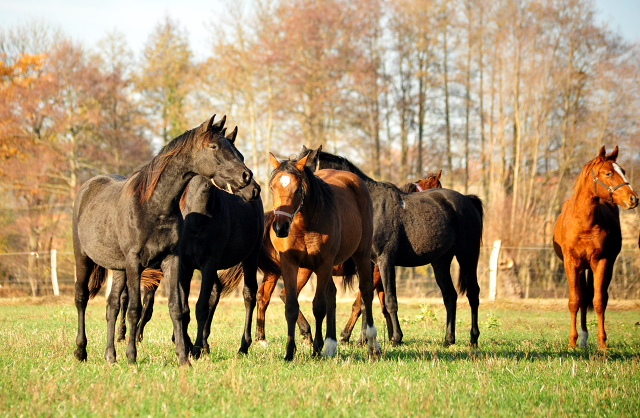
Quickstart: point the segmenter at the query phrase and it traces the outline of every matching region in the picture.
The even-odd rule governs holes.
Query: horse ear
[[[222,129],[221,133],[224,137],[226,133],[226,127]]]
[[[296,168],[302,172],[309,156],[309,153],[306,155],[301,159],[299,161],[295,163]]]
[[[441,177],[442,173],[442,170],[440,170],[435,177],[436,180],[439,181]]]
[[[212,125],[211,124],[211,129],[218,131],[221,131],[223,128],[226,121],[226,114],[225,116],[217,122]],[[210,119],[213,120],[213,119],[214,118]]]
[[[278,168],[280,165],[280,163],[275,156],[271,153],[269,153],[270,162],[274,170]]]
[[[316,153],[317,153],[319,154],[322,150],[322,145],[320,145],[316,151]]]
[[[598,158],[603,159],[607,158],[606,157],[606,153],[605,146],[603,145],[600,150],[599,153]]]
[[[213,116],[203,123],[201,125],[198,130],[202,133],[209,131],[212,125],[216,115],[215,113]]]
[[[301,153],[304,153],[309,151],[311,149],[307,148],[304,144],[302,147],[302,149]]]
[[[227,136],[226,137],[227,140],[233,144],[235,141],[237,134],[238,130],[237,125],[232,132]]]
[[[606,158],[608,160],[613,161],[615,162],[618,156],[618,152],[619,152],[617,144],[614,149]]]

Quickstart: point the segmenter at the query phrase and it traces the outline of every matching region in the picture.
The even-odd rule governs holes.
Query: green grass
[[[365,348],[340,344],[335,359],[311,359],[309,347],[299,344],[295,360],[288,364],[283,361],[285,332],[283,304],[274,301],[267,313],[267,337],[270,342],[266,347],[254,344],[248,356],[237,357],[244,311],[241,301],[222,301],[214,319],[210,355],[192,363],[192,369],[178,368],[171,339],[171,326],[166,305],[158,305],[138,352],[138,364],[130,365],[126,362],[124,342],[116,344],[119,364],[109,367],[103,359],[105,340],[104,301],[90,304],[87,316],[88,362],[80,364],[73,357],[77,318],[74,306],[59,302],[36,306],[0,305],[0,414],[4,416],[60,415],[65,416],[355,416],[638,416],[640,409],[640,331],[638,311],[607,311],[609,347],[605,354],[597,350],[595,323],[591,322],[588,349],[568,349],[568,312],[555,306],[481,304],[479,349],[469,350],[469,307],[458,307],[457,346],[443,348],[445,314],[441,303],[399,303],[406,345],[392,349],[383,337],[386,332],[377,305],[375,318],[384,356],[375,362],[367,359]],[[351,305],[342,302],[338,306],[338,325],[343,326]],[[311,314],[310,303],[301,303],[304,312]]]

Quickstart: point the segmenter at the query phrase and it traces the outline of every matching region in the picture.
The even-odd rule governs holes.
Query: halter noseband
[[[299,211],[300,211],[303,205],[303,199],[300,203],[300,204],[296,210],[291,214],[287,212],[276,210],[275,211],[275,207],[273,211],[275,216],[276,215],[283,215],[289,217],[292,221],[294,217]]]
[[[604,187],[609,191],[610,197],[610,201],[612,204],[614,203],[613,198],[613,193],[618,189],[625,186],[628,186],[629,184],[630,183],[626,182],[621,183],[614,187],[608,186],[598,179],[595,174],[593,170],[593,168],[590,169],[593,178],[594,184],[594,192],[597,197],[597,185],[599,184]]]
[[[418,192],[422,192],[423,190],[419,185],[418,183],[413,183],[416,187],[418,191]]]

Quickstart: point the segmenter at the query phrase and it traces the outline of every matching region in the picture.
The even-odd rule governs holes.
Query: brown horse
[[[337,345],[335,313],[336,289],[332,279],[333,268],[350,258],[354,261],[360,276],[359,285],[365,307],[366,332],[369,354],[374,356],[379,352],[372,312],[373,287],[371,277],[371,250],[373,234],[373,206],[367,187],[357,176],[347,172],[332,170],[319,170],[315,174],[305,165],[308,155],[297,161],[278,161],[271,153],[270,158],[274,170],[269,181],[272,190],[275,217],[269,233],[272,244],[279,256],[286,294],[285,311],[288,329],[285,360],[292,361],[295,350],[295,327],[299,314],[299,306],[297,298],[297,278],[300,267],[316,272],[317,284],[313,305],[313,311],[316,322],[316,331],[313,346],[313,355],[334,356]],[[322,323],[327,315],[326,341],[322,340]]]
[[[620,251],[622,242],[618,204],[632,210],[638,205],[638,196],[632,189],[624,175],[624,171],[616,162],[618,151],[617,145],[612,153],[606,156],[604,145],[600,150],[599,155],[584,166],[574,186],[574,194],[562,205],[562,210],[554,228],[554,247],[557,255],[563,260],[570,290],[568,306],[571,314],[571,325],[569,337],[569,347],[575,347],[579,336],[578,346],[586,347],[588,335],[586,320],[587,309],[592,302],[598,318],[598,332],[597,337],[600,349],[606,349],[606,335],[604,321],[604,315],[608,299],[607,292],[616,258]],[[576,316],[579,308],[581,312],[581,329],[579,334],[576,329]]]
[[[265,342],[265,332],[264,328],[266,311],[270,302],[271,297],[280,276],[266,273],[257,294],[257,320],[256,341]],[[400,189],[406,193],[420,192],[429,189],[442,187],[440,179],[442,173],[441,169],[437,174],[429,173],[426,178],[419,179],[414,182],[408,183]],[[389,329],[392,329],[389,316],[384,303],[384,293],[379,269],[374,264],[373,279],[373,285],[378,295],[383,314],[387,320]],[[269,236],[269,230],[274,217],[273,211],[268,211],[265,215],[265,233],[263,244],[266,250],[273,258],[278,258]],[[333,268],[332,275],[345,277],[346,282],[351,280],[351,276],[356,273],[353,260],[349,259],[344,263]],[[361,313],[361,295],[359,291],[353,306],[352,313],[345,327],[350,335],[354,325]],[[309,344],[313,342],[308,322],[300,310],[297,322],[303,341]],[[301,267],[298,272],[297,283],[297,295],[301,290],[309,281],[312,271]],[[231,270],[225,274],[236,275],[241,274],[241,269]],[[285,289],[280,294],[280,299],[285,300]],[[237,281],[236,278],[230,281]]]

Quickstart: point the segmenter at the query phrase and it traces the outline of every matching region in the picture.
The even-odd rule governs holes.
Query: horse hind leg
[[[392,335],[391,342],[392,346],[396,346],[402,344],[403,335],[397,315],[398,307],[396,292],[396,287],[395,266],[387,259],[379,259],[379,263],[378,265],[380,269],[382,285],[384,292],[385,309],[390,317],[392,328]]]
[[[462,257],[458,257],[458,261],[460,265],[460,275],[459,280],[463,280],[466,284],[466,290],[471,312],[470,346],[473,347],[477,347],[477,343],[480,333],[478,323],[479,294],[480,290],[477,277],[477,257],[469,261]]]
[[[453,256],[452,254],[447,254],[431,264],[433,268],[437,284],[441,290],[445,307],[447,314],[445,339],[443,345],[446,347],[455,344],[455,325],[456,315],[457,293],[452,281],[450,270],[450,266]]]
[[[152,288],[145,288],[141,318],[136,337],[136,342],[142,342],[144,337],[144,330],[147,324],[152,318],[154,308],[155,294],[157,290],[157,285]]]
[[[120,318],[119,325],[117,331],[117,335],[116,342],[124,341],[126,338],[126,313],[128,306],[129,299],[128,297],[128,293],[126,285],[124,285],[120,297]]]
[[[359,291],[353,304],[351,314],[341,334],[341,343],[348,343],[354,327],[357,321],[361,314],[362,306],[361,296],[361,292]]]
[[[368,248],[365,252],[352,255],[359,275],[359,285],[362,298],[362,302],[364,309],[362,323],[366,323],[365,334],[367,342],[369,356],[375,358],[380,354],[380,347],[377,341],[377,331],[374,324],[372,311],[373,289],[372,264],[370,258],[370,251]]]
[[[205,354],[210,354],[210,346],[208,342],[208,339],[211,333],[211,328],[212,320],[218,305],[221,295],[222,288],[222,284],[218,281],[214,283],[209,300],[209,312],[207,320],[204,327],[203,336],[202,349]]]
[[[110,293],[107,298],[106,316],[107,324],[107,343],[104,356],[106,361],[109,363],[116,363],[116,354],[114,342],[117,317],[118,313],[120,310],[121,297],[126,284],[125,271],[117,270],[113,272],[113,284]],[[124,311],[127,307],[123,307],[121,316],[124,317]]]
[[[270,274],[265,274],[264,278],[259,288],[257,295],[257,318],[256,341],[263,343],[266,343],[265,332],[265,325],[266,311],[270,302],[271,297],[276,285],[278,278]]]

